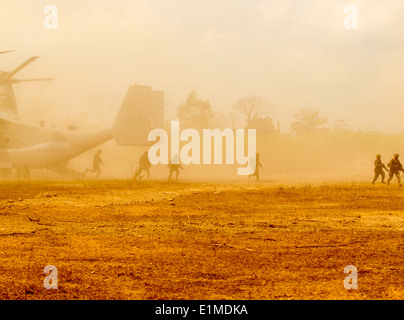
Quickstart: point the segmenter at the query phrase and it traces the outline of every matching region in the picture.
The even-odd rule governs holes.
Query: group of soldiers
[[[383,164],[380,154],[377,154],[374,163],[374,177],[372,183],[373,185],[381,175],[381,183],[385,183],[385,169],[389,174],[387,182],[388,186],[395,175],[396,176],[399,186],[402,187],[400,172],[404,172],[404,169],[399,159],[399,154],[395,154],[387,165]],[[141,179],[143,170],[146,174],[148,179],[150,178],[150,169],[152,165],[149,160],[147,151],[139,158],[139,166],[132,180]],[[86,169],[84,175],[90,172],[95,173],[97,179],[101,172],[101,166],[104,164],[100,156],[102,151],[98,149],[93,159],[93,169]],[[170,181],[175,172],[175,178],[177,181],[181,170],[185,169],[179,164],[168,163],[169,173],[168,180]],[[259,182],[259,169],[262,165],[259,157],[260,153],[256,153],[256,165],[255,172],[248,177],[250,178],[254,175]]]
[[[133,178],[133,180],[137,179],[141,180],[143,176],[140,174],[144,171],[146,173],[148,180],[150,177],[150,172],[151,164],[148,157],[148,152],[144,152],[144,154],[140,157],[139,162],[139,166]],[[88,172],[95,173],[95,177],[98,178],[101,173],[101,166],[103,166],[103,162],[101,158],[101,150],[97,150],[96,154],[94,155],[93,162],[93,167],[86,169],[82,176],[85,176]],[[174,173],[176,174],[175,178],[177,181],[180,173],[179,169],[185,169],[179,164],[173,164],[171,163],[168,165],[169,169],[169,175],[168,180],[170,181]]]
[[[149,160],[148,156],[148,152],[147,151],[140,157],[139,162],[139,166],[133,178],[133,180],[137,179],[139,176],[139,182],[143,176],[141,176],[141,174],[144,170],[146,172],[148,180],[150,177],[150,169],[152,165]],[[169,175],[168,180],[170,181],[174,173],[176,174],[175,180],[176,179],[177,181],[180,173],[180,169],[185,169],[179,164],[175,164],[169,163],[171,164],[168,164],[169,171]]]
[[[396,177],[399,185],[401,188],[401,182],[400,171],[404,173],[404,169],[402,165],[399,160],[399,154],[394,154],[393,158],[390,161],[387,165],[387,167],[384,165],[381,159],[381,155],[377,153],[375,162],[374,163],[375,168],[374,169],[374,177],[372,183],[373,184],[375,183],[377,179],[381,176],[381,183],[385,183],[384,181],[385,177],[385,173],[384,170],[386,170],[389,174],[387,182],[388,186],[395,175]]]
[[[142,174],[143,170],[146,174],[148,180],[150,177],[150,169],[152,165],[149,160],[147,150],[139,159],[139,165],[134,175],[133,180],[139,179],[139,182],[143,178]],[[84,177],[88,172],[96,174],[96,178],[98,178],[101,172],[101,166],[103,166],[103,162],[101,158],[101,150],[97,150],[96,154],[94,155],[93,162],[93,169],[86,169],[83,175]],[[179,164],[168,163],[169,173],[168,180],[171,181],[173,175],[175,172],[175,180],[178,180],[179,175],[181,170],[185,169]],[[260,155],[258,152],[256,155],[256,163],[255,172],[248,177],[250,178],[254,175],[259,182],[259,169],[262,165],[259,157]],[[173,162],[178,162],[177,160]]]
[[[133,180],[137,179],[139,176],[139,180],[142,178],[141,174],[144,170],[145,171],[149,180],[150,176],[150,171],[151,164],[148,157],[148,152],[146,152],[140,157],[139,162],[139,166],[133,178]],[[174,172],[176,175],[175,179],[178,180],[179,172],[180,174],[180,169],[184,169],[180,164],[176,164],[170,163],[169,165],[168,163],[169,173],[168,180],[170,181],[172,178]],[[249,175],[249,179],[250,177],[255,176],[258,182],[259,180],[259,168],[263,166],[262,165],[259,158],[260,154],[258,152],[256,155],[256,165],[255,170],[253,174]]]

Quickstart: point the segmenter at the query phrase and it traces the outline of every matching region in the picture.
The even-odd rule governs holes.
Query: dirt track
[[[304,186],[276,186],[268,184],[199,184],[148,182],[132,185],[127,182],[103,181],[83,184],[70,182],[33,182],[26,184],[15,182],[3,182],[0,187],[0,299],[404,299],[404,190],[399,190],[396,185],[388,187],[365,184],[351,184]],[[354,265],[359,269],[358,290],[345,290],[343,283],[346,276],[343,272],[346,265]],[[55,265],[58,270],[58,290],[44,290],[45,265]]]

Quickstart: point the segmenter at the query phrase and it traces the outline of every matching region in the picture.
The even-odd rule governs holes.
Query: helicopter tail
[[[128,89],[117,115],[114,121],[112,129],[112,133],[115,140],[118,145],[146,146],[151,144],[148,140],[149,131],[155,128],[163,128],[164,122],[164,92],[160,91],[153,91],[150,86],[131,85]]]

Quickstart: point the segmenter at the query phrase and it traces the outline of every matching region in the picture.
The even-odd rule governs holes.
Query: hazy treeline
[[[165,129],[170,133],[170,120],[179,120],[181,129],[194,128],[200,131],[205,128],[235,128],[256,129],[257,137],[257,150],[261,155],[261,181],[301,180],[306,181],[319,179],[323,181],[339,179],[346,180],[371,180],[373,173],[373,163],[376,154],[380,153],[386,165],[394,153],[404,154],[404,134],[388,134],[370,131],[353,131],[346,120],[339,120],[330,124],[326,116],[318,110],[307,108],[297,108],[294,120],[288,128],[284,128],[269,115],[273,107],[262,97],[254,96],[238,99],[232,107],[232,112],[227,114],[214,110],[208,100],[200,98],[194,90],[188,96],[186,100],[178,106],[176,119],[166,119]],[[131,147],[117,146],[114,140],[87,152],[71,161],[70,167],[82,172],[91,165],[95,149],[102,148],[105,166],[100,178],[111,178],[130,179],[138,166],[138,158],[149,148],[145,147]],[[245,181],[249,177],[237,176],[237,165],[189,165],[181,172],[180,180],[234,180]],[[169,169],[164,165],[158,165],[151,168],[151,179],[167,179]]]
[[[402,152],[404,157],[404,134],[389,135],[381,133],[328,130],[320,134],[305,135],[277,134],[258,136],[257,141],[257,148],[261,154],[262,160],[266,167],[265,172],[269,175],[278,173],[285,174],[294,174],[306,176],[327,176],[334,178],[340,177],[345,178],[359,178],[371,177],[373,173],[373,162],[377,153],[382,154],[382,159],[386,164],[391,159],[393,154]]]
[[[346,120],[338,120],[331,124],[328,123],[328,119],[318,110],[307,108],[297,108],[294,118],[287,133],[282,133],[278,122],[274,121],[270,116],[271,104],[263,98],[255,96],[240,99],[232,106],[233,110],[245,118],[245,128],[252,128],[257,130],[257,150],[261,155],[261,160],[263,164],[262,177],[268,179],[272,177],[281,176],[309,178],[333,178],[371,179],[373,172],[373,162],[377,153],[382,154],[382,160],[387,164],[394,153],[404,152],[404,134],[386,134],[369,130],[365,131],[353,131]],[[236,128],[231,120],[233,113],[227,117],[223,115],[221,125],[215,122],[214,113],[208,101],[199,98],[194,90],[189,96],[187,100],[177,108],[177,114],[182,127],[203,127],[211,128],[216,127],[223,128],[230,124],[233,129]]]

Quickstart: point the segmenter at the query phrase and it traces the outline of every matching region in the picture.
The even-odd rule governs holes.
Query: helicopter
[[[36,56],[30,58],[10,72],[0,71],[0,167],[1,171],[16,169],[19,179],[30,179],[30,169],[46,169],[63,175],[67,175],[76,178],[82,178],[84,174],[68,167],[70,160],[89,150],[114,138],[118,145],[143,146],[151,145],[148,141],[148,132],[154,128],[163,127],[164,118],[164,92],[151,90],[151,86],[133,85],[129,87],[111,127],[91,132],[70,127],[66,129],[48,128],[41,125],[36,126],[22,122],[19,116],[13,86],[20,83],[30,81],[51,81],[55,78],[18,79],[14,78],[17,73],[40,57]]]

